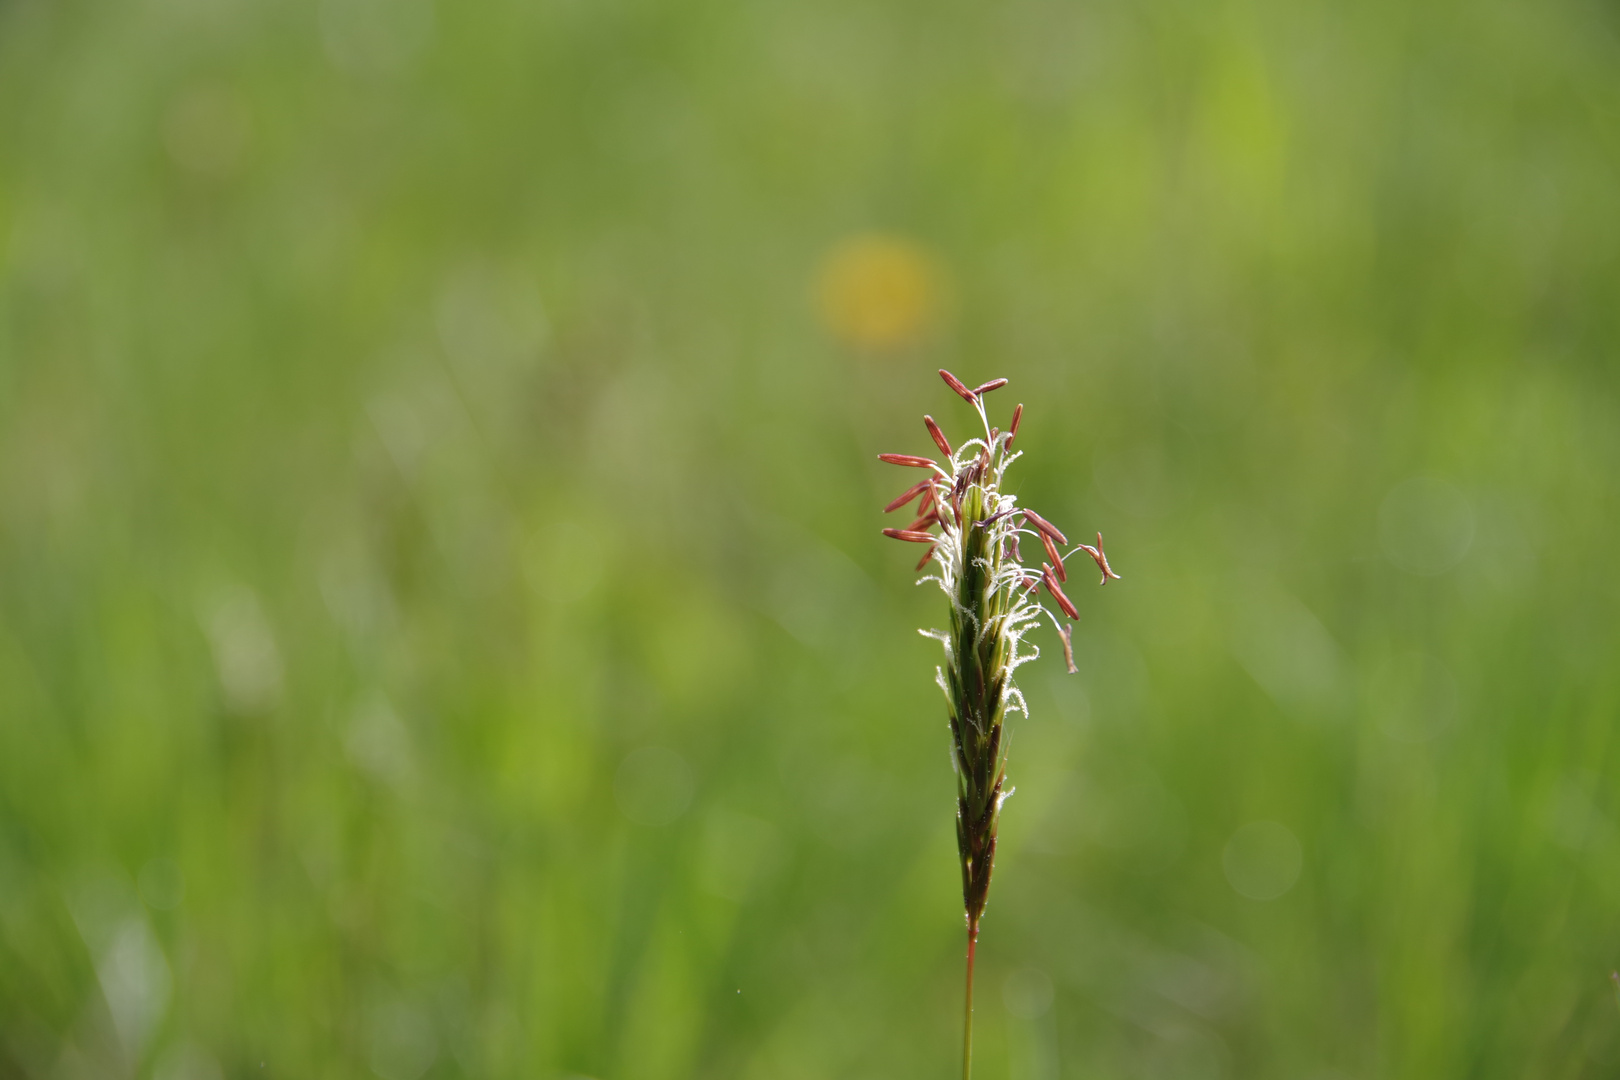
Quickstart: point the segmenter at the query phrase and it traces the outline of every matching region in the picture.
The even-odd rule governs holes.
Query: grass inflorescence
[[[998,378],[971,389],[943,368],[941,379],[976,411],[984,433],[953,448],[933,417],[924,416],[925,427],[944,460],[909,454],[880,454],[883,462],[930,470],[930,474],[885,506],[886,514],[916,503],[915,518],[905,527],[882,530],[891,539],[928,545],[917,568],[934,567],[921,581],[934,581],[951,601],[948,629],[921,631],[942,643],[944,659],[936,678],[946,698],[958,792],[957,833],[968,941],[964,1038],[964,1078],[970,1073],[973,966],[979,927],[988,898],[1001,805],[1012,790],[1006,787],[1006,718],[1013,710],[1027,715],[1027,703],[1013,681],[1016,668],[1040,655],[1036,647],[1021,648],[1025,635],[1045,616],[1059,633],[1069,671],[1073,673],[1072,623],[1064,624],[1041,602],[1041,588],[1071,620],[1079,614],[1064,589],[1066,556],[1081,550],[1096,562],[1104,583],[1117,576],[1108,565],[1099,532],[1096,546],[1082,544],[1060,553],[1069,542],[1061,530],[1002,490],[1007,468],[1022,454],[1012,449],[1024,412],[1018,404],[1005,432],[989,424],[983,396],[1008,383]],[[1043,555],[1038,573],[1023,562],[1020,540],[1039,544]]]

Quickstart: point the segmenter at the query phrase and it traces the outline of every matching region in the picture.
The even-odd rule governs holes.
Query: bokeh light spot
[[[706,828],[700,869],[704,888],[712,894],[739,903],[749,899],[780,870],[784,859],[782,839],[779,830],[770,823],[748,815],[721,812],[711,815]]]
[[[1292,596],[1262,584],[1252,584],[1244,591],[1240,607],[1232,618],[1231,645],[1234,656],[1268,695],[1289,715],[1304,720],[1324,720],[1336,717],[1344,701],[1344,662],[1340,648],[1329,631],[1309,608]]]
[[[1263,901],[1275,899],[1289,891],[1297,881],[1303,864],[1301,843],[1289,829],[1275,821],[1256,821],[1239,828],[1228,841],[1223,854],[1223,870],[1233,889],[1245,897]]]
[[[866,352],[892,353],[918,344],[937,326],[943,297],[942,275],[935,258],[917,244],[900,237],[882,234],[861,234],[845,240],[833,248],[822,264],[817,290],[821,316],[828,330],[843,343]]]
[[[119,925],[109,946],[97,962],[96,967],[104,998],[121,1042],[131,1057],[138,1057],[152,1035],[167,1009],[171,982],[169,966],[163,952],[144,920],[132,915]]]
[[[182,1042],[169,1048],[159,1059],[152,1071],[153,1080],[222,1080],[223,1072],[216,1059],[200,1046],[190,1042]]]
[[[1439,659],[1425,652],[1414,650],[1388,656],[1373,667],[1366,685],[1366,700],[1379,727],[1391,738],[1404,742],[1426,741],[1450,728],[1456,718],[1459,694],[1455,679]]]
[[[372,694],[357,708],[344,737],[344,749],[355,764],[378,779],[398,787],[408,786],[416,772],[410,733],[386,698],[379,694]]]
[[[154,858],[146,863],[141,870],[138,879],[139,895],[150,907],[164,911],[176,909],[184,898],[184,882],[179,868],[172,860],[165,858]]]
[[[323,0],[320,10],[320,29],[327,56],[335,67],[351,76],[390,76],[408,69],[431,42],[435,24],[433,3],[429,0]]]
[[[1419,576],[1436,576],[1454,568],[1467,553],[1474,539],[1475,521],[1472,507],[1461,491],[1441,480],[1428,477],[1415,477],[1395,486],[1386,496],[1379,511],[1378,532],[1381,547],[1387,558],[1399,568]]]
[[[615,793],[620,808],[627,818],[639,824],[650,825],[665,825],[679,818],[689,806],[693,792],[693,781],[690,769],[682,757],[667,748],[651,746],[635,750],[623,760],[616,776]]]
[[[373,1009],[368,1021],[369,1064],[373,1072],[384,1080],[418,1080],[438,1058],[438,1040],[431,1017],[418,1008],[401,1001],[386,1004]]]
[[[1003,984],[1003,1000],[1008,1011],[1018,1017],[1033,1019],[1045,1015],[1050,1009],[1054,999],[1054,987],[1046,973],[1035,967],[1021,967],[1010,973]]]
[[[213,651],[217,673],[226,703],[231,711],[240,714],[259,714],[273,709],[280,700],[283,676],[282,660],[273,632],[255,593],[245,586],[231,585],[220,589],[205,604],[201,619]]]
[[[222,179],[235,173],[242,163],[250,142],[251,126],[248,110],[238,96],[225,87],[200,85],[180,95],[171,104],[165,114],[162,135],[165,148],[176,165],[186,172],[206,179]]]

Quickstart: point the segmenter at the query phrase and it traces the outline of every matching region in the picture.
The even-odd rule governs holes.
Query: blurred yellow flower
[[[919,245],[895,235],[861,234],[843,240],[830,251],[821,266],[817,290],[821,317],[831,333],[844,343],[865,351],[886,353],[902,350],[921,342],[937,324],[943,300],[942,274],[935,259]]]

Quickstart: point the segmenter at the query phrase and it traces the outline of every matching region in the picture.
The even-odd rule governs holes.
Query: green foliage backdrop
[[[956,1067],[962,942],[945,719],[932,679],[941,597],[912,585],[915,549],[882,540],[877,509],[906,482],[874,454],[925,451],[924,410],[959,439],[969,416],[931,372],[1013,379],[995,406],[1027,402],[1019,492],[1075,536],[1102,529],[1122,580],[1098,591],[1076,571],[1078,677],[1050,655],[1022,671],[1033,718],[1016,718],[1001,853],[980,949],[980,1077],[1337,1080],[1615,1076],[1620,1053],[1610,969],[1620,964],[1620,802],[1614,793],[1620,440],[1620,14],[1594,0],[1452,2],[737,0],[0,0],[0,1077],[594,1077],[609,1080],[943,1077]]]

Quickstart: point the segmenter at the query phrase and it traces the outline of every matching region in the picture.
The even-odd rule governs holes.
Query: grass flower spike
[[[886,506],[889,513],[918,501],[915,520],[905,528],[885,528],[883,535],[902,541],[929,545],[917,569],[933,563],[936,569],[920,581],[934,581],[950,600],[948,629],[921,631],[942,643],[945,658],[936,678],[946,697],[958,791],[957,832],[968,940],[963,1065],[965,1080],[970,1074],[973,968],[979,927],[988,897],[1001,805],[1007,796],[1005,719],[1010,712],[1028,712],[1014,681],[1015,670],[1040,654],[1023,639],[1045,616],[1060,635],[1069,672],[1073,673],[1072,624],[1063,625],[1041,601],[1041,587],[1069,619],[1079,618],[1075,605],[1063,591],[1066,536],[1036,512],[1021,507],[1002,488],[1007,467],[1022,454],[1011,449],[1024,413],[1020,403],[1006,432],[989,425],[983,396],[1007,384],[998,378],[972,389],[944,369],[938,374],[978,415],[984,435],[964,441],[954,449],[933,417],[923,417],[927,431],[946,462],[905,454],[880,454],[881,461],[933,471]],[[1020,539],[1032,540],[1047,558],[1037,573],[1022,563]],[[1108,566],[1099,533],[1096,547],[1076,545],[1096,562],[1106,581],[1119,576]]]

